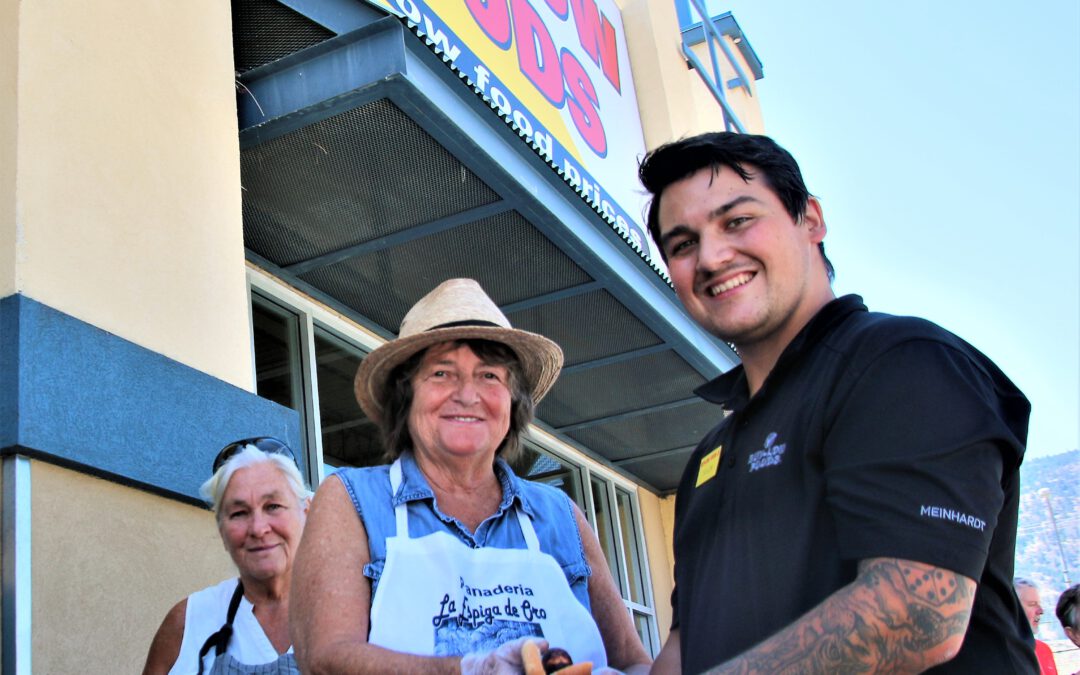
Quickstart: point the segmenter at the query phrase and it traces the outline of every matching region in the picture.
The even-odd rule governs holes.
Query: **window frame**
[[[249,263],[247,270],[249,293],[249,319],[257,296],[263,303],[294,314],[299,318],[301,373],[300,379],[304,400],[300,413],[303,453],[313,488],[322,483],[326,476],[322,445],[321,421],[317,374],[315,335],[317,326],[335,340],[339,340],[367,354],[385,341],[363,326],[347,319],[267,273]],[[252,382],[257,383],[255,372],[254,343],[252,340]]]
[[[258,379],[254,339],[255,305],[270,313],[290,317],[295,320],[295,331],[291,337],[299,348],[299,368],[295,369],[290,366],[289,377],[298,397],[302,446],[300,450],[303,473],[313,485],[320,483],[323,477],[321,473],[322,458],[321,451],[321,438],[312,438],[312,430],[318,428],[314,421],[319,420],[319,401],[315,377],[308,364],[313,364],[313,333],[310,315],[297,310],[260,289],[250,287],[249,315],[252,332],[252,378],[254,391],[258,394]]]

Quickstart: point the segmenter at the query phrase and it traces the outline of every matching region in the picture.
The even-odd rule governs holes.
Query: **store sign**
[[[645,150],[620,13],[613,0],[367,0],[372,4],[404,17],[452,63],[493,104],[504,118],[512,121],[523,137],[598,209],[648,253],[641,216],[644,201],[636,173],[638,159]]]

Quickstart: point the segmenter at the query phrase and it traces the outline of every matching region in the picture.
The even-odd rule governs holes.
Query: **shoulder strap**
[[[238,579],[236,588],[230,601],[225,624],[219,630],[208,637],[199,651],[198,660],[198,674],[203,675],[203,660],[212,647],[215,651],[215,657],[219,657],[226,652],[233,631],[232,626],[241,600],[243,596],[243,588],[242,581]]]
[[[396,535],[404,539],[409,539],[408,523],[408,502],[403,502],[395,507]],[[389,477],[391,485],[391,495],[392,499],[395,497],[403,480],[403,471],[401,465],[401,458],[399,457],[391,466],[389,470]]]

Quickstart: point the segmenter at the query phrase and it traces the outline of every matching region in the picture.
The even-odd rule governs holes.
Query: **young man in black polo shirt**
[[[679,487],[676,504],[674,620],[671,634],[655,664],[656,672],[903,672],[1036,673],[1031,632],[1011,586],[1021,463],[1030,408],[1024,396],[991,361],[962,340],[928,321],[870,313],[857,295],[836,299],[831,288],[832,268],[824,254],[825,225],[820,204],[807,191],[794,158],[767,137],[716,132],[680,141],[650,152],[639,169],[642,182],[653,195],[648,226],[667,264],[677,295],[696,322],[737,348],[743,364],[697,390],[700,396],[724,406],[725,416],[694,451]]]

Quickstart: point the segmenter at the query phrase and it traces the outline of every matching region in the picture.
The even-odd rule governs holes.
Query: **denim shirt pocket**
[[[385,558],[378,558],[364,565],[363,572],[364,576],[371,580],[372,588],[371,597],[374,598],[380,580],[384,570],[385,562]]]

